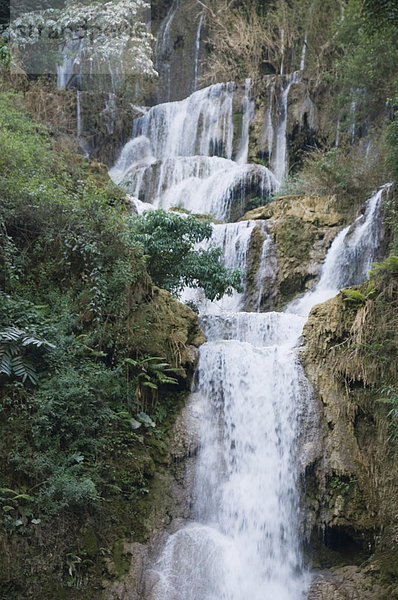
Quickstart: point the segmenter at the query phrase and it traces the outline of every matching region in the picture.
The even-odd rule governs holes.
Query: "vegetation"
[[[51,597],[54,580],[77,594],[83,578],[99,576],[118,536],[135,530],[136,540],[146,536],[139,507],[150,492],[155,460],[165,452],[163,442],[189,388],[194,362],[185,349],[201,340],[196,317],[190,309],[156,293],[147,272],[145,257],[132,233],[133,218],[128,216],[123,192],[111,183],[104,167],[80,157],[53,140],[43,126],[32,121],[22,107],[19,97],[9,92],[0,91],[0,337],[0,458],[0,528],[3,539],[18,549],[12,559],[7,554],[0,560],[0,581],[7,598],[17,598],[24,593],[26,566],[33,575],[29,585],[35,596]],[[93,515],[102,527],[94,530],[96,552],[85,550],[84,537]],[[160,314],[163,330],[155,322]],[[57,547],[49,560],[50,548]]]
[[[156,285],[177,294],[186,286],[203,288],[206,296],[209,300],[219,299],[225,294],[231,295],[234,288],[243,292],[241,284],[242,273],[238,271],[232,271],[224,266],[220,260],[222,252],[221,248],[195,249],[195,244],[199,244],[204,240],[209,240],[212,233],[212,225],[206,221],[200,221],[191,215],[181,216],[173,212],[169,213],[161,209],[156,211],[150,211],[138,218],[133,219],[131,224],[133,239],[143,247],[144,254],[148,256],[147,266],[150,274]]]
[[[178,296],[184,286],[202,287],[210,300],[241,289],[241,272],[228,270],[220,263],[220,249],[194,248],[209,241],[213,227],[206,221],[158,210],[137,218],[128,214],[123,192],[111,183],[103,166],[74,154],[72,143],[50,136],[46,127],[32,120],[23,109],[21,97],[0,89],[0,535],[14,551],[0,558],[0,577],[7,600],[24,597],[28,578],[32,597],[98,598],[97,588],[104,577],[118,577],[127,569],[123,556],[123,539],[146,540],[149,505],[156,493],[167,496],[163,487],[153,482],[168,460],[167,440],[174,419],[188,392],[195,359],[190,347],[203,341],[194,314],[152,283]],[[396,2],[390,1],[357,0],[240,2],[201,1],[215,34],[209,43],[211,80],[258,77],[299,69],[305,53],[304,74],[308,89],[319,104],[322,117],[313,147],[296,162],[297,170],[282,192],[337,196],[345,206],[362,203],[365,195],[378,185],[398,176],[397,65],[398,60]],[[374,267],[370,283],[344,292],[344,317],[350,325],[327,351],[335,373],[350,392],[359,387],[373,399],[372,409],[387,419],[389,440],[397,440],[397,288],[398,223],[396,202],[391,196],[386,205],[386,219],[391,235],[391,256]],[[304,282],[306,262],[318,237],[318,228],[311,223],[302,228],[300,219],[291,215],[274,228],[286,247],[285,297],[292,297]],[[102,32],[76,64],[76,74],[91,58],[120,56],[125,49],[112,43],[121,31],[115,26],[104,35],[103,24],[113,3],[94,5],[86,3],[77,16],[70,5],[59,15],[67,27],[88,24],[90,13]],[[56,133],[73,93],[51,91],[51,83],[25,81],[25,100]],[[59,24],[46,13],[37,14],[32,22],[57,30]],[[8,46],[0,39],[0,68],[7,71],[11,60]],[[140,32],[147,70],[153,75],[146,31]],[[348,495],[346,483],[336,475],[329,486]],[[132,68],[141,71],[142,63],[131,54]],[[55,55],[65,39],[61,36],[54,41]],[[126,113],[130,119],[132,109],[126,99]],[[83,585],[95,581],[88,592]],[[341,139],[336,144],[336,124]]]

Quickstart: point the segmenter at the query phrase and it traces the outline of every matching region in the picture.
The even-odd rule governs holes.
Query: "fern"
[[[37,374],[30,360],[26,357],[25,353],[32,347],[37,348],[44,346],[50,348],[54,348],[54,345],[43,339],[36,337],[29,332],[15,327],[10,327],[0,332],[0,373],[10,377],[15,376],[20,378],[24,384],[27,379],[33,384],[37,384]]]

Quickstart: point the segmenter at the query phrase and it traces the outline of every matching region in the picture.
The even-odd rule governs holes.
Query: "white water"
[[[358,284],[365,280],[374,258],[374,254],[379,242],[378,235],[378,219],[383,195],[391,184],[387,184],[378,190],[366,203],[364,214],[357,218],[355,222],[341,231],[334,240],[327,254],[321,273],[319,282],[313,291],[308,293],[302,298],[292,302],[288,308],[288,312],[304,315],[308,315],[312,307],[333,297],[340,288]]]
[[[292,84],[298,81],[300,74],[299,72],[294,72],[293,74],[287,75],[282,95],[282,100],[280,108],[280,115],[278,128],[276,134],[275,153],[271,161],[272,166],[272,170],[276,178],[280,182],[282,182],[286,174],[288,166],[287,161],[287,156],[286,145],[287,147],[286,132],[288,111],[287,109],[288,95]]]
[[[246,276],[247,262],[252,234],[255,227],[261,225],[262,221],[243,221],[236,223],[232,223],[213,225],[213,233],[209,241],[200,245],[204,249],[212,247],[218,247],[222,249],[223,255],[223,264],[230,269],[240,269]],[[231,296],[226,295],[220,300],[211,301],[205,298],[203,290],[186,288],[181,299],[182,302],[193,301],[203,314],[219,314],[229,311],[235,312],[240,310],[243,303],[245,294],[234,291]],[[267,239],[264,243],[265,246]]]
[[[201,347],[195,390],[196,414],[201,423],[201,448],[198,457],[192,521],[169,537],[158,561],[151,572],[151,587],[146,596],[151,600],[191,600],[303,600],[311,580],[303,568],[297,531],[300,517],[297,491],[297,438],[301,412],[304,404],[309,401],[309,392],[294,348],[299,339],[306,317],[290,313],[259,313],[229,312],[225,310],[219,314],[202,314],[200,321],[209,341]],[[377,245],[377,219],[383,192],[389,186],[384,186],[367,203],[364,215],[339,234],[328,252],[318,290],[327,290],[328,297],[337,293],[339,286],[364,277]],[[307,311],[320,297],[318,293],[309,293],[303,300]],[[238,263],[247,254],[238,247]],[[231,241],[223,246],[229,254],[233,245]],[[240,236],[242,231],[231,231],[229,237]]]
[[[145,600],[303,600],[311,580],[303,567],[298,533],[300,518],[297,484],[299,460],[297,442],[303,408],[310,401],[308,388],[295,350],[309,309],[314,304],[337,293],[339,287],[364,278],[377,244],[377,217],[383,191],[381,189],[367,204],[365,215],[339,234],[329,250],[318,286],[285,313],[240,313],[245,294],[237,294],[211,304],[195,292],[186,290],[184,299],[194,299],[199,305],[201,323],[209,341],[201,347],[193,394],[195,412],[201,423],[200,441],[190,522],[169,536],[146,580]],[[116,182],[131,177],[131,188],[141,201],[148,196],[158,205],[171,206],[172,201],[199,213],[212,212],[226,218],[232,201],[231,190],[242,185],[245,177],[263,178],[262,189],[276,187],[275,177],[267,170],[247,164],[248,125],[251,119],[250,86],[246,83],[242,104],[243,124],[238,145],[234,141],[232,106],[235,90],[234,84],[218,84],[197,92],[185,100],[154,107],[134,122],[132,138],[125,147],[111,173]],[[258,221],[214,225],[211,242],[223,247],[225,265],[246,271],[252,232]],[[290,85],[297,79],[295,74],[287,77],[282,97],[274,163],[278,178],[282,179],[286,171],[286,136],[287,102]],[[254,288],[260,299],[254,304],[260,306],[270,236],[265,235],[258,279]]]
[[[233,104],[236,91],[235,83],[218,84],[199,90],[184,100],[156,105],[141,117],[134,120],[132,138],[124,147],[110,174],[116,183],[122,183],[131,194],[141,200],[166,208],[177,206],[199,213],[207,212],[225,220],[234,207],[243,214],[245,197],[249,189],[253,196],[265,198],[278,187],[278,182],[270,171],[263,166],[247,164],[250,123],[253,117],[254,107],[250,97],[250,80],[246,80],[242,102],[242,126],[239,132],[234,131]]]
[[[275,88],[275,81],[270,85],[269,92],[269,98],[267,110],[266,115],[266,138],[268,153],[268,162],[271,163],[271,158],[273,149],[274,139],[274,131],[272,115],[273,104],[273,100]]]
[[[300,70],[303,71],[305,67],[305,60],[307,47],[308,31],[306,31],[302,49],[300,64]]]
[[[80,61],[80,55],[82,48],[82,39],[73,39],[69,38],[65,40],[65,45],[63,51],[63,63],[57,66],[57,88],[65,88],[72,80],[72,76],[76,71]]]
[[[193,91],[197,91],[198,81],[199,60],[200,44],[200,40],[201,32],[203,21],[203,14],[201,14],[199,20],[198,26],[195,43],[195,47],[194,68],[194,74]]]
[[[114,92],[108,93],[108,98],[105,103],[105,107],[102,112],[106,129],[108,135],[113,135],[116,121],[116,96]]]
[[[241,142],[239,151],[236,159],[238,163],[243,164],[247,163],[248,158],[249,140],[249,129],[250,123],[254,117],[254,101],[250,100],[250,96],[251,80],[246,78],[245,83],[245,87],[244,96],[242,102],[242,110],[243,114],[242,119],[242,127]]]

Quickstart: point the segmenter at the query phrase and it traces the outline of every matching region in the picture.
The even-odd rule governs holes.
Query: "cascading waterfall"
[[[209,241],[199,245],[203,248],[218,247],[222,249],[223,255],[223,262],[225,266],[231,269],[239,269],[245,274],[252,233],[255,227],[261,226],[262,221],[242,221],[237,223],[230,223],[213,225],[213,233]],[[183,302],[192,301],[199,308],[201,313],[212,314],[222,313],[226,311],[239,311],[244,300],[245,294],[234,291],[231,296],[226,295],[220,300],[211,301],[206,299],[201,289],[192,289],[186,288],[181,299]],[[263,248],[268,248],[269,236],[264,241]]]
[[[297,492],[297,436],[303,404],[309,401],[309,393],[295,350],[306,317],[290,313],[259,313],[229,312],[224,310],[221,314],[202,314],[200,321],[209,341],[201,347],[195,390],[196,409],[201,421],[201,447],[198,457],[192,521],[169,537],[158,561],[151,571],[151,586],[146,591],[146,598],[157,600],[168,598],[175,600],[244,600],[248,599],[297,600],[304,598],[310,580],[302,565],[298,535],[299,510]],[[383,193],[390,186],[384,186],[368,201],[364,215],[339,234],[329,250],[318,287],[322,288],[327,281],[328,298],[336,294],[340,285],[363,279],[378,243],[376,232],[378,212]],[[319,296],[310,292],[304,299],[308,307],[319,301]]]
[[[278,182],[268,169],[260,165],[247,165],[249,124],[253,116],[253,102],[249,99],[250,83],[247,79],[241,104],[242,124],[239,132],[234,126],[233,105],[237,92],[235,83],[217,84],[198,91],[182,101],[165,103],[152,107],[146,114],[134,120],[132,138],[123,148],[117,161],[109,173],[116,183],[122,183],[133,196],[161,207],[179,206],[197,213],[202,212],[213,214],[219,219],[227,219],[234,206],[242,215],[244,211],[244,202],[248,189],[253,196],[265,198],[278,187]]]
[[[384,188],[369,200],[364,215],[337,236],[328,253],[317,288],[283,313],[240,312],[245,301],[245,294],[236,294],[219,302],[207,302],[197,290],[185,290],[184,301],[193,300],[199,306],[201,323],[208,340],[202,347],[191,401],[201,423],[200,442],[192,504],[191,520],[168,537],[158,559],[146,573],[144,600],[303,600],[311,580],[303,567],[298,533],[300,516],[297,487],[298,467],[298,438],[301,417],[311,397],[296,351],[308,310],[316,303],[334,295],[340,286],[364,279],[377,245],[377,217]],[[198,213],[212,212],[225,220],[236,199],[230,191],[248,184],[244,179],[251,175],[264,192],[277,188],[276,178],[265,168],[247,164],[248,130],[253,108],[250,98],[250,85],[247,81],[242,100],[242,127],[237,141],[233,123],[234,84],[219,84],[198,91],[185,100],[153,107],[133,123],[133,135],[122,151],[111,173],[114,180],[122,183],[139,199],[136,206],[140,210],[144,208],[143,200],[151,199],[156,206],[180,205]],[[251,238],[255,227],[260,227],[264,235],[260,264],[253,290],[257,298],[253,304],[258,310],[261,304],[270,238],[264,221],[215,224],[210,244],[223,248],[224,262],[228,267],[248,270]],[[286,170],[286,138],[287,100],[290,86],[297,78],[297,73],[286,77],[276,141],[274,164],[280,181]]]
[[[321,303],[334,296],[342,287],[361,283],[365,278],[374,258],[374,254],[379,242],[378,227],[380,210],[383,196],[392,185],[387,183],[371,197],[366,204],[364,214],[357,218],[353,224],[343,229],[335,238],[327,254],[322,270],[320,279],[314,290],[308,293],[302,298],[292,302],[287,310],[293,313],[307,315],[315,304]]]

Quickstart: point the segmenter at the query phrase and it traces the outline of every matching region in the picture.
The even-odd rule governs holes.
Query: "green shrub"
[[[220,299],[224,294],[231,295],[234,288],[242,292],[241,271],[227,269],[221,262],[221,248],[194,249],[194,245],[209,239],[212,233],[212,227],[209,222],[199,220],[192,215],[183,217],[175,213],[159,209],[131,219],[131,236],[135,243],[142,245],[144,253],[147,257],[147,266],[150,274],[155,284],[177,295],[186,286],[203,288],[207,298],[211,300]]]

